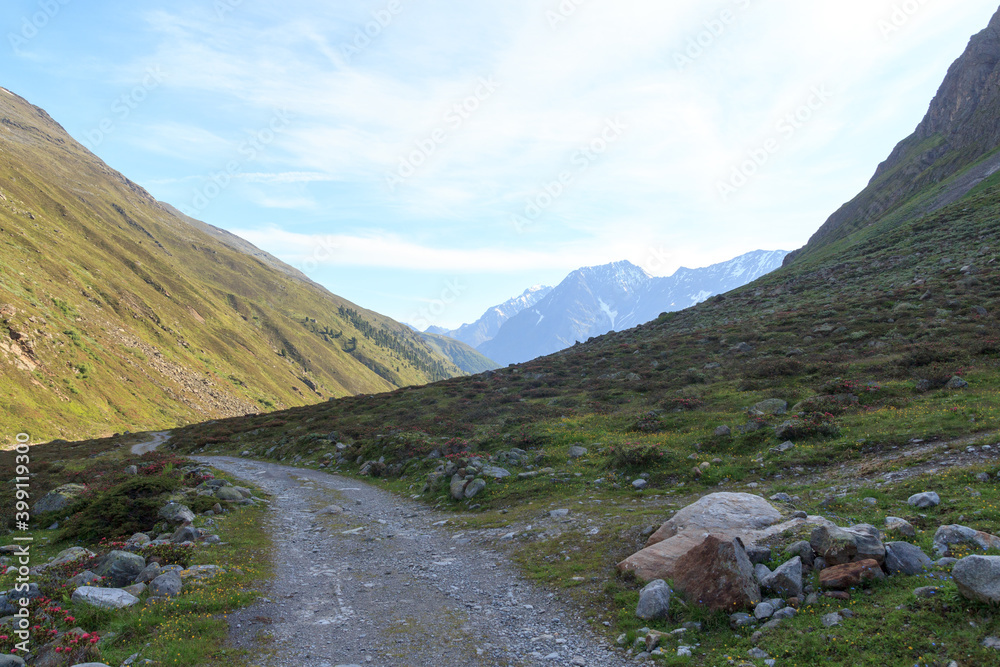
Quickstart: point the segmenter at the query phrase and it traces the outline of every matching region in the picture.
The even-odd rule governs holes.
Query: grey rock
[[[753,565],[764,563],[770,561],[772,556],[772,550],[770,547],[759,545],[752,545],[746,549],[747,555]]]
[[[122,590],[136,597],[140,597],[147,589],[147,585],[144,583],[137,583],[123,588]]]
[[[957,558],[949,557],[944,557],[934,561],[934,565],[937,567],[950,570],[958,560]]]
[[[796,556],[783,564],[761,583],[762,587],[784,598],[801,597],[803,590],[803,577],[802,562],[800,556]]]
[[[789,407],[788,402],[780,399],[769,399],[755,404],[752,409],[754,412],[758,412],[767,415],[783,415],[787,413]]]
[[[64,484],[54,489],[41,498],[32,508],[34,515],[39,515],[47,512],[60,511],[72,505],[86,490],[85,485],[75,484]]]
[[[833,627],[838,625],[842,622],[843,618],[839,613],[834,612],[825,615],[821,618],[821,622],[824,627]]]
[[[795,556],[799,556],[802,562],[803,566],[812,567],[814,557],[814,553],[810,542],[802,540],[789,545],[784,551],[785,558],[790,558]]]
[[[552,518],[563,518],[567,517],[570,513],[570,509],[557,509],[549,511],[549,516]]]
[[[449,488],[451,497],[456,500],[463,500],[465,497],[465,488],[468,483],[465,478],[458,475],[459,474],[454,474],[452,477]]]
[[[185,505],[174,502],[170,502],[159,510],[159,516],[172,525],[179,525],[188,522],[193,522],[195,517],[194,513]]]
[[[83,586],[90,586],[98,584],[101,580],[100,576],[88,570],[86,570],[70,578],[67,582],[68,585],[73,588],[77,588]]]
[[[1000,650],[1000,638],[991,636],[984,639],[982,643],[984,647],[996,650]]]
[[[774,607],[769,602],[761,602],[754,608],[754,617],[759,620],[765,620],[770,618],[774,615],[775,611]]]
[[[581,458],[585,456],[589,453],[587,448],[582,446],[577,445],[570,447],[569,452],[569,458],[574,459]]]
[[[135,583],[148,583],[160,575],[162,569],[160,564],[154,562],[147,565],[135,579]]]
[[[932,567],[932,561],[918,546],[905,542],[891,542],[886,544],[886,556],[885,565],[889,574],[895,574],[914,575],[919,574]]]
[[[714,433],[716,437],[728,437],[732,435],[732,431],[730,427],[726,425],[721,425],[715,429]]]
[[[762,583],[772,575],[771,571],[765,564],[759,563],[754,566],[754,573],[756,578],[759,583]]]
[[[903,519],[889,516],[885,518],[886,529],[897,533],[905,537],[914,538],[916,537],[916,533],[915,529],[910,523]]]
[[[798,613],[797,610],[791,607],[787,607],[777,610],[772,618],[782,620],[793,617]]]
[[[1000,557],[974,555],[962,559],[957,562],[952,570],[952,577],[962,595],[969,599],[992,604],[1000,603]]]
[[[491,465],[487,465],[483,467],[482,475],[496,479],[503,479],[511,476],[512,472],[500,467]]]
[[[828,526],[820,526],[814,529],[810,538],[810,544],[814,552],[823,558],[827,565],[838,565],[861,560],[872,559],[881,564],[885,559],[885,550],[879,531],[874,527],[867,524],[859,524],[846,529]]]
[[[641,590],[635,616],[644,620],[650,620],[668,618],[669,608],[672,591],[664,580],[654,580],[648,584]]]
[[[749,650],[747,655],[753,659],[766,659],[770,657],[768,653],[759,648],[756,647]]]
[[[787,503],[792,503],[792,498],[787,493],[781,492],[773,495],[768,498],[772,501]]]
[[[730,615],[730,627],[735,630],[739,628],[754,625],[755,620],[752,616],[746,613],[741,612]]]
[[[0,654],[0,667],[24,667],[26,664],[23,659],[18,656],[14,655]]]
[[[120,589],[114,588],[100,588],[84,586],[76,589],[71,596],[73,601],[104,609],[119,609],[133,606],[139,603],[138,598]]]
[[[464,496],[466,499],[470,499],[476,496],[486,489],[487,485],[485,480],[478,478],[469,482],[464,491]]]
[[[1000,537],[995,536],[969,527],[958,525],[944,525],[939,527],[934,536],[934,549],[938,556],[952,556],[952,546],[966,547],[958,550],[967,552],[969,548],[984,551],[992,549],[1000,549]]]
[[[645,489],[648,485],[647,480],[643,479],[637,479],[632,482],[632,487],[637,490],[641,490]]]
[[[178,527],[169,540],[173,543],[178,544],[186,542],[192,542],[197,541],[199,534],[198,529],[191,525],[183,525]]]
[[[934,492],[926,492],[912,495],[907,501],[908,504],[919,509],[927,509],[939,505],[941,501],[938,494]]]
[[[95,573],[105,578],[115,586],[123,586],[131,584],[146,566],[145,559],[140,555],[124,551],[115,550],[100,559],[94,569]]]
[[[230,486],[223,486],[215,489],[215,496],[220,500],[226,502],[231,502],[240,501],[244,499],[243,495],[236,487]]]
[[[183,583],[179,574],[175,571],[171,571],[158,576],[149,583],[149,590],[152,595],[158,597],[173,597],[179,594],[183,587]]]
[[[969,388],[969,383],[961,377],[956,376],[951,378],[947,384],[945,388],[952,390],[963,390]]]

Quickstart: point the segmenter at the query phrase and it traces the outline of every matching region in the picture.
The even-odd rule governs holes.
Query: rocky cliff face
[[[925,117],[912,135],[898,144],[891,154],[877,169],[867,188],[828,219],[810,240],[806,247],[789,255],[786,264],[817,249],[839,240],[904,206],[912,206],[914,214],[928,213],[954,202],[1000,168],[1000,157],[991,155],[1000,145],[1000,10],[985,29],[972,38],[965,52],[950,68]]]

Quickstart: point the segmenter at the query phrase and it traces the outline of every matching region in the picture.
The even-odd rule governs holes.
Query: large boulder
[[[788,402],[781,399],[769,399],[753,405],[752,411],[766,415],[785,415],[788,411]]]
[[[51,491],[41,498],[32,508],[34,515],[39,515],[48,512],[60,511],[72,505],[86,490],[86,486],[78,484],[64,484]]]
[[[668,618],[669,608],[672,591],[664,580],[654,580],[645,586],[640,593],[640,598],[637,606],[636,615],[639,619],[648,620]]]
[[[138,598],[120,589],[110,588],[102,588],[85,586],[76,589],[72,595],[72,601],[104,609],[119,609],[133,606],[139,603]]]
[[[939,495],[934,492],[925,492],[910,496],[907,501],[908,504],[919,509],[927,509],[939,505],[941,501]]]
[[[934,550],[940,556],[957,556],[966,555],[970,550],[985,551],[992,549],[1000,549],[1000,537],[964,526],[958,525],[945,525],[939,527],[934,536]]]
[[[814,529],[810,537],[810,545],[817,555],[823,558],[828,565],[836,565],[871,559],[875,560],[880,564],[885,561],[885,548],[878,530],[873,526],[866,524],[860,524],[849,528],[841,528],[834,526],[820,526]]]
[[[801,597],[803,592],[803,571],[802,560],[800,556],[796,556],[780,566],[773,572],[763,578],[760,583],[763,588],[772,592],[782,598]]]
[[[891,542],[886,544],[886,555],[885,566],[889,574],[895,574],[914,575],[919,574],[932,567],[932,560],[917,546],[906,542]]]
[[[740,493],[721,492],[708,495],[680,510],[648,538],[646,546],[651,546],[679,534],[695,531],[725,535],[737,534],[743,531],[762,529],[775,524],[781,520],[781,513],[763,498],[755,495]]]
[[[884,579],[885,575],[877,561],[870,559],[833,566],[820,571],[820,585],[824,589],[842,590],[859,586],[868,581]]]
[[[741,539],[711,534],[702,539],[700,543],[678,559],[675,566],[674,586],[685,594],[688,602],[696,603],[714,611],[726,611],[730,613],[755,607],[761,600],[760,590],[755,578],[753,570]]]
[[[107,579],[115,586],[125,586],[133,583],[146,566],[145,559],[140,555],[124,551],[115,550],[100,559],[94,569],[95,573]]]
[[[708,533],[728,537],[739,537],[747,548],[774,535],[808,524],[833,525],[819,516],[806,519],[794,519],[780,524],[781,513],[760,496],[738,493],[715,493],[704,497],[679,511],[650,537],[645,548],[620,562],[617,568],[623,572],[632,572],[644,582],[659,579],[669,580],[674,578],[676,562],[689,551],[700,544]]]
[[[32,572],[37,574],[41,573],[50,568],[57,567],[65,564],[83,560],[94,557],[95,553],[82,547],[71,547],[60,552],[54,559],[47,563],[32,568]]]
[[[973,555],[959,560],[952,569],[952,577],[962,595],[969,599],[992,604],[1000,604],[1000,557]]]
[[[215,489],[215,496],[220,500],[226,502],[233,502],[242,501],[244,498],[243,494],[236,487],[230,486],[223,486]]]
[[[465,489],[469,482],[466,478],[455,474],[451,480],[449,488],[451,497],[456,500],[461,500],[465,499]]]

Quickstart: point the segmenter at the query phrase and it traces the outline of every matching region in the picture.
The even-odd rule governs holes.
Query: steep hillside
[[[381,392],[463,374],[405,326],[334,296],[293,269],[233,235],[182,216],[91,155],[44,112],[4,89],[0,89],[0,402],[2,427],[9,432],[30,431],[35,438],[106,434],[113,431],[157,427],[318,402],[331,397]]]
[[[987,28],[973,37],[964,53],[950,68],[926,115],[913,134],[899,143],[891,154],[878,168],[867,188],[836,212],[814,235],[806,247],[789,255],[786,264],[802,256],[813,255],[863,229],[894,214],[892,223],[899,224],[906,219],[935,211],[956,201],[1000,169],[1000,125],[996,122],[1000,114],[1000,10]]]
[[[558,351],[574,344],[614,330],[621,331],[653,320],[662,313],[680,310],[703,301],[708,297],[735,289],[779,267],[786,252],[758,250],[729,261],[698,269],[681,268],[670,277],[654,277],[628,261],[576,270],[561,283],[532,305],[523,309],[503,323],[493,338],[477,346],[485,355],[503,364],[521,362]]]
[[[447,336],[428,332],[418,334],[436,354],[456,365],[463,373],[471,375],[480,373],[498,368],[498,364],[483,355],[465,343],[453,339]]]

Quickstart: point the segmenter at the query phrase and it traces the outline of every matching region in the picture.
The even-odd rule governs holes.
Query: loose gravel
[[[234,645],[260,651],[259,667],[450,666],[580,665],[610,667],[628,664],[621,654],[594,636],[572,608],[521,578],[503,555],[473,542],[474,535],[452,530],[453,515],[444,514],[362,483],[326,473],[230,457],[192,457],[259,486],[273,497],[268,519],[276,546],[274,579],[267,585],[264,599],[229,618]]]

